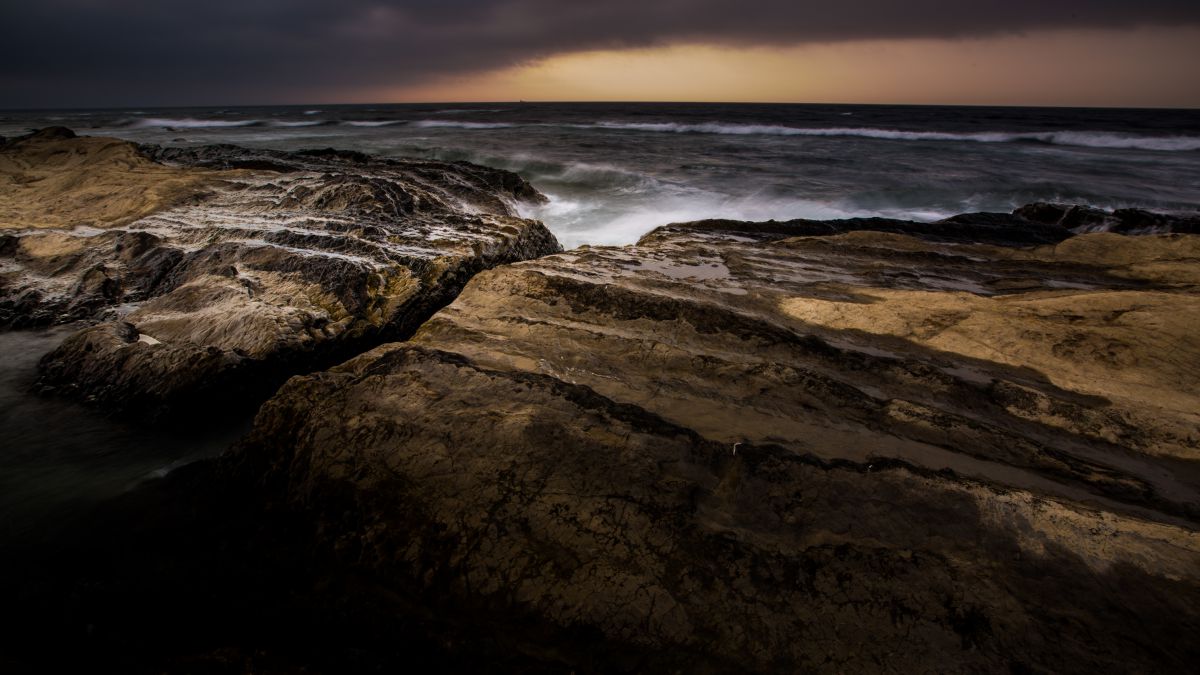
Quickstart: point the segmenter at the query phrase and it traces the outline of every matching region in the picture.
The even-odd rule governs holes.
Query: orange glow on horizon
[[[344,98],[365,102],[472,101],[740,101],[789,102],[1168,107],[1200,107],[1196,66],[1200,61],[1200,29],[1145,29],[1132,31],[1049,31],[989,38],[946,40],[881,40],[780,47],[737,48],[706,45],[680,45],[649,49],[571,53],[489,72],[447,78],[417,86],[345,92]]]

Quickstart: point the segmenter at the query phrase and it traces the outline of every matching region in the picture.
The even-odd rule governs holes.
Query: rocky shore
[[[659,229],[631,248],[585,248],[483,273],[406,343],[386,345],[324,373],[293,379],[264,407],[240,455],[297,509],[314,514],[333,537],[325,544],[382,577],[398,573],[451,593],[543,617],[562,629],[587,625],[610,640],[688,656],[717,670],[791,671],[1050,670],[1169,668],[1195,658],[1200,571],[1200,398],[1200,300],[1193,285],[1200,240],[1178,234],[1131,241],[1117,234],[1089,234],[1034,249],[941,243],[866,230],[825,237],[788,237],[809,223],[777,224],[769,234],[728,223],[700,223]]]
[[[189,176],[158,211],[108,225],[26,227],[2,240],[4,309],[9,325],[86,318],[96,321],[44,360],[42,385],[118,410],[165,409],[235,387],[252,373],[295,374],[260,408],[251,433],[221,459],[185,467],[100,509],[88,526],[40,549],[9,556],[19,624],[5,628],[29,646],[13,665],[115,663],[128,672],[373,672],[401,667],[499,672],[1187,672],[1200,657],[1200,243],[1191,218],[1038,204],[1007,214],[966,214],[936,224],[877,219],[751,223],[708,221],[661,226],[630,247],[583,247],[563,253],[540,224],[515,217],[509,204],[538,194],[514,175],[473,166],[388,162],[345,153],[280,153],[213,147],[192,151],[132,148],[139,160]],[[80,140],[45,132],[0,147],[1,156]],[[53,633],[60,648],[50,657],[34,648]]]
[[[84,320],[95,324],[73,336],[43,361],[41,388],[85,398],[110,410],[150,419],[181,414],[202,418],[216,407],[263,400],[289,375],[331,365],[382,342],[406,337],[432,313],[450,301],[473,274],[488,267],[556,252],[559,244],[540,223],[515,216],[516,201],[545,199],[514,174],[461,163],[393,162],[336,150],[284,153],[216,145],[189,150],[142,147],[113,139],[81,138],[66,129],[52,128],[0,145],[0,165],[7,181],[0,213],[0,325],[26,327]]]

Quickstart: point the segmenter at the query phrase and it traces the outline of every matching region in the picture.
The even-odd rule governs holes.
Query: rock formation
[[[262,479],[261,490],[316,519],[319,547],[392,589],[409,587],[549,623],[561,645],[582,634],[656,657],[623,667],[699,671],[826,672],[1178,670],[1200,657],[1194,634],[1200,627],[1200,359],[1199,241],[1189,236],[1084,235],[1036,248],[944,243],[842,223],[834,236],[809,236],[813,222],[749,224],[714,221],[660,228],[632,247],[580,249],[479,274],[407,343],[387,344],[326,372],[291,379],[261,410],[253,433],[231,462],[234,473]]]
[[[335,150],[286,153],[215,146],[193,149],[146,148],[51,130],[0,144],[0,321],[13,326],[92,320],[43,361],[41,386],[83,395],[118,411],[169,412],[262,395],[296,372],[260,410],[250,435],[222,459],[194,464],[128,494],[36,556],[0,556],[15,608],[0,631],[20,642],[15,668],[60,657],[78,669],[104,663],[129,672],[382,672],[416,663],[445,669],[537,672],[1188,672],[1200,658],[1200,244],[1187,217],[1035,204],[1008,214],[967,214],[932,224],[883,219],[751,223],[711,221],[663,226],[630,247],[582,247],[563,254],[541,224],[515,217],[511,202],[540,196],[516,175],[470,165],[387,161]]]
[[[556,240],[540,223],[515,217],[514,203],[545,198],[514,174],[472,165],[376,160],[361,154],[331,151],[287,153],[214,146],[188,150],[141,147],[113,139],[78,138],[65,129],[49,129],[0,146],[0,178],[9,183],[0,204],[0,323],[21,326],[104,319],[70,338],[43,361],[41,387],[90,399],[109,409],[145,417],[265,398],[287,375],[334,363],[383,341],[405,337],[438,308],[449,302],[474,273],[495,265],[559,251]]]
[[[1014,211],[1014,215],[1034,222],[1065,227],[1077,233],[1103,231],[1127,234],[1182,233],[1200,234],[1200,217],[1193,215],[1177,215],[1157,213],[1135,208],[1117,209],[1111,212],[1088,206],[1038,202],[1024,206]]]

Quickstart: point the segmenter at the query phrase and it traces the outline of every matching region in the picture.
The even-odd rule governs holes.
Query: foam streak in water
[[[261,122],[257,120],[221,120],[186,118],[146,118],[135,121],[131,126],[137,127],[162,128],[221,128],[253,126]]]
[[[1149,136],[1100,131],[1009,132],[1003,131],[967,132],[915,131],[882,128],[856,127],[809,128],[767,124],[646,122],[600,122],[588,124],[533,124],[495,123],[435,120],[421,120],[410,123],[412,127],[475,130],[498,129],[525,126],[541,126],[582,129],[687,134],[708,134],[742,136],[851,137],[893,141],[933,141],[995,143],[1033,142],[1053,145],[1113,149],[1134,149],[1160,151],[1200,151],[1200,136]],[[373,126],[388,123],[369,123]]]
[[[507,128],[515,126],[511,124],[499,123],[463,122],[455,121],[433,120],[420,120],[412,123],[412,126],[419,128],[440,128],[463,129],[492,129]]]
[[[579,125],[580,128],[594,128],[651,132],[744,135],[810,136],[817,137],[858,137],[885,140],[912,141],[958,141],[992,143],[1019,142],[1038,142],[1061,145],[1119,149],[1123,148],[1168,151],[1200,151],[1200,137],[1186,136],[1157,137],[1132,135],[1098,131],[1020,132],[987,132],[961,133],[865,128],[804,128],[773,125],[706,123],[691,124],[671,123],[624,123],[602,122],[592,125]]]

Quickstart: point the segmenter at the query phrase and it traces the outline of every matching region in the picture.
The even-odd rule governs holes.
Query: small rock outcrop
[[[1039,202],[1016,209],[1012,215],[1034,222],[1065,227],[1076,233],[1105,231],[1124,234],[1185,233],[1200,234],[1200,216],[1164,214],[1135,208],[1125,208],[1108,211],[1088,206]]]
[[[75,137],[61,131],[45,130],[0,146],[0,178],[10,183],[0,205],[0,324],[16,327],[100,320],[67,340],[43,360],[40,387],[94,401],[108,409],[153,418],[159,414],[263,399],[287,376],[338,362],[377,344],[406,336],[434,311],[449,302],[473,274],[493,266],[560,251],[554,237],[538,222],[516,217],[517,201],[545,199],[515,174],[462,163],[388,161],[340,151],[273,152],[218,145],[188,150],[142,147],[111,139]]]
[[[840,224],[831,236],[806,236],[825,225],[713,222],[662,227],[632,247],[580,249],[482,273],[407,343],[382,346],[328,371],[290,380],[261,410],[249,439],[227,462],[235,474],[254,477],[271,498],[316,520],[317,546],[387,588],[421,588],[428,598],[452,598],[510,617],[537,617],[545,644],[604,643],[606,653],[655,654],[627,669],[784,672],[1089,672],[1098,669],[1171,671],[1200,657],[1194,634],[1200,627],[1200,354],[1199,240],[1189,236],[1085,235],[1034,248],[952,243]]]

